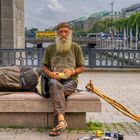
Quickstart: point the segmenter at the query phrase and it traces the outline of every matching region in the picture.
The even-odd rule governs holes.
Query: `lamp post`
[[[113,13],[114,9],[113,11],[114,2],[114,1],[110,3],[111,7],[111,21],[113,18]]]

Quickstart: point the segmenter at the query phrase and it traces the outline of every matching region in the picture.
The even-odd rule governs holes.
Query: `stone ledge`
[[[12,93],[11,91],[11,94],[5,95],[0,96],[0,112],[53,112],[52,106],[51,103],[50,98],[45,98],[33,92],[18,92]],[[66,112],[100,112],[101,110],[100,100],[96,95],[89,93],[85,93],[81,92],[83,93],[75,93],[69,96],[69,97],[66,101]]]
[[[33,92],[9,92],[12,94],[4,95],[0,96],[0,124],[3,125],[21,125],[27,127],[51,127],[53,122],[52,123],[53,112],[52,105],[50,99],[51,98],[45,98]],[[91,93],[87,93],[83,92],[81,93],[75,93],[69,96],[69,97],[66,101],[66,119],[68,123],[70,128],[81,128],[85,127],[86,123],[86,112],[101,112],[101,103],[99,97]],[[10,93],[8,92],[0,92],[1,93]]]

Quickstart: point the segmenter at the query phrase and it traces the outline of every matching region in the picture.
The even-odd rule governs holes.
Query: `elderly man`
[[[64,131],[67,126],[67,125],[66,121],[64,117],[65,113],[65,101],[66,97],[73,93],[76,90],[78,81],[77,78],[78,78],[78,74],[84,71],[84,60],[81,48],[78,44],[72,42],[72,33],[71,28],[69,24],[65,22],[62,22],[56,26],[56,39],[55,43],[48,46],[45,51],[42,61],[43,66],[42,67],[43,72],[50,78],[49,83],[48,82],[51,99],[53,105],[54,113],[54,128],[50,131],[49,135],[52,136],[56,136],[60,135],[62,131]]]

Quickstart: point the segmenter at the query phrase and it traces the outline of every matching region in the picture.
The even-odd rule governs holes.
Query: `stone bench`
[[[52,105],[50,101],[50,98],[45,98],[33,92],[11,92],[11,94],[5,95],[0,96],[0,126],[12,126],[17,125],[15,126],[32,127],[51,127],[53,122],[52,123],[53,112]],[[79,92],[81,93],[75,93],[69,96],[66,102],[66,119],[68,123],[69,128],[84,128],[86,124],[86,112],[100,112],[101,110],[101,103],[99,98],[95,95],[91,93]],[[8,93],[6,92],[0,92],[1,93]]]

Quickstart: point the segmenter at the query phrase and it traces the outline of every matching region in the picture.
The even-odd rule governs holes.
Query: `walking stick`
[[[125,115],[140,123],[140,116],[136,115],[137,114],[132,113],[122,105],[116,101],[110,98],[102,93],[101,94],[101,90],[100,92],[95,86],[94,88],[93,84],[91,80],[90,81],[86,86],[86,88],[87,90],[92,92],[93,93],[94,93],[99,96],[110,104],[114,107],[119,111],[123,113]]]

